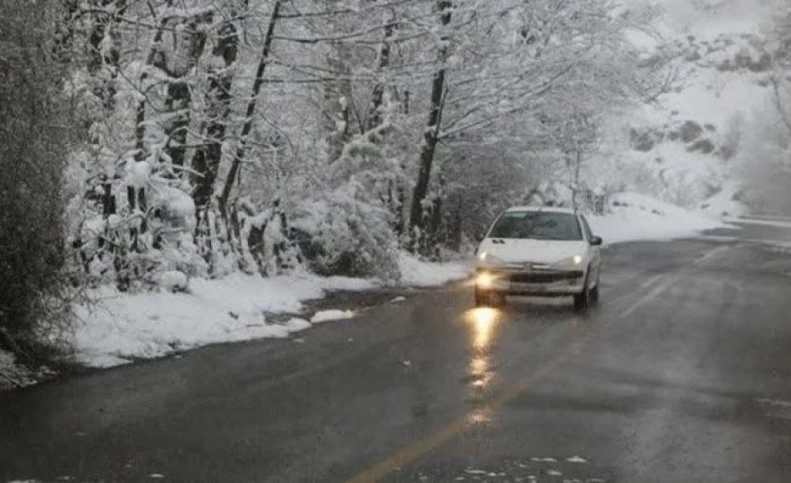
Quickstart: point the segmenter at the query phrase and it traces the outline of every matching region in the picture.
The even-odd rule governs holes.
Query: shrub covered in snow
[[[101,191],[97,198],[86,197],[78,188],[72,187],[72,206],[79,210],[72,216],[83,219],[72,228],[71,241],[77,252],[75,256],[90,281],[95,284],[114,283],[126,291],[157,286],[163,273],[178,271],[192,276],[203,275],[207,270],[206,262],[200,255],[193,237],[195,226],[195,206],[192,198],[180,188],[179,181],[167,176],[168,165],[128,159],[120,167],[126,176],[113,178],[102,177],[103,184],[95,188]],[[70,182],[78,187],[90,180],[73,173]]]
[[[161,274],[159,280],[160,286],[167,291],[172,292],[185,292],[188,288],[188,278],[183,272],[177,271],[168,271]]]
[[[327,275],[345,275],[349,276],[372,275],[388,279],[398,278],[398,243],[389,220],[391,215],[383,206],[366,202],[355,198],[354,185],[349,185],[347,190],[339,190],[333,193],[326,200],[311,200],[299,205],[299,213],[292,226],[302,234],[302,253],[315,273]]]

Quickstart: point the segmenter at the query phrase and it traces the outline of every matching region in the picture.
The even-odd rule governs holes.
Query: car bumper
[[[476,276],[476,289],[489,292],[499,293],[505,295],[559,297],[577,295],[583,292],[584,288],[585,273],[581,271],[562,271],[554,270],[532,271],[500,271],[488,269],[478,269]]]

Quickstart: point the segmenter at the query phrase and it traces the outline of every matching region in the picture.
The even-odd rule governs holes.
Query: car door
[[[589,245],[589,250],[591,250],[590,280],[598,280],[601,268],[601,260],[600,247],[598,246]],[[580,215],[580,219],[586,239],[589,243],[593,239],[594,235],[587,220],[584,215]]]

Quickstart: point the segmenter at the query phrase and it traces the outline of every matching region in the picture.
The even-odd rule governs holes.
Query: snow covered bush
[[[398,278],[398,241],[392,229],[390,221],[391,214],[383,205],[357,198],[359,186],[351,183],[328,195],[327,199],[306,201],[298,206],[298,215],[293,222],[293,228],[302,234],[302,239],[296,238],[302,248],[302,254],[307,260],[311,269],[322,275],[377,276],[387,279]]]
[[[165,290],[171,292],[185,292],[188,288],[188,277],[182,272],[173,270],[165,272],[160,275],[159,282],[160,286]]]
[[[77,178],[71,180],[77,187],[72,186],[70,206],[73,210],[71,241],[77,252],[77,256],[89,281],[94,284],[114,283],[123,290],[136,290],[146,287],[158,286],[162,273],[178,271],[194,277],[206,274],[207,267],[194,242],[195,208],[192,198],[180,188],[180,181],[167,176],[167,164],[153,163],[126,159],[114,168],[125,176],[111,178],[105,177],[97,200],[87,196],[78,188],[84,186],[85,178],[71,172]]]

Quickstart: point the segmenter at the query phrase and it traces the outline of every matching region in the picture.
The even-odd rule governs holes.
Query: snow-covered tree
[[[614,4],[598,1],[524,0],[269,0],[257,3],[240,0],[92,0],[71,5],[68,40],[79,61],[72,74],[71,91],[83,95],[76,112],[91,134],[71,162],[71,232],[90,277],[129,288],[155,284],[162,273],[178,270],[192,276],[220,276],[234,270],[272,274],[303,264],[323,273],[397,275],[397,251],[404,246],[434,255],[442,245],[472,238],[511,194],[523,194],[538,186],[554,166],[566,171],[596,147],[594,132],[601,116],[630,95],[633,81],[626,76],[634,60],[622,41],[624,22]]]

